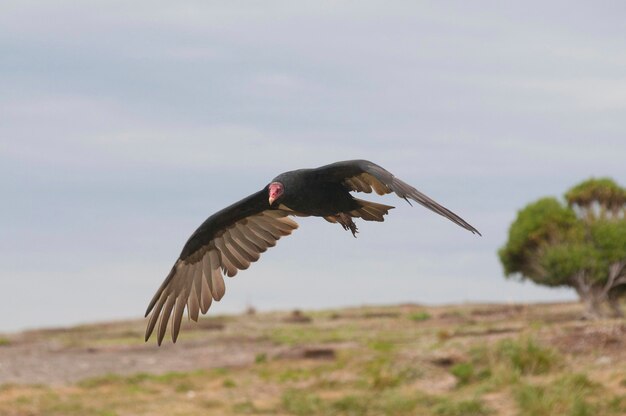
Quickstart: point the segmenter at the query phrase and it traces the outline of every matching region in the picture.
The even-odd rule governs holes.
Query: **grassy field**
[[[0,337],[0,415],[87,415],[110,416],[137,415],[426,415],[449,416],[486,415],[626,415],[626,322],[620,320],[582,321],[580,305],[569,303],[526,305],[464,305],[441,307],[423,307],[416,305],[354,308],[300,313],[269,313],[205,318],[198,324],[186,323],[177,345],[158,346],[143,343],[143,320],[9,334]]]

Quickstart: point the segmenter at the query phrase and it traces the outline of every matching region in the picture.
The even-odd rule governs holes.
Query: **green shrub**
[[[506,339],[498,343],[496,348],[496,352],[499,359],[503,360],[515,370],[522,374],[544,374],[551,370],[557,363],[558,356],[554,350],[540,346],[530,338],[517,340]]]

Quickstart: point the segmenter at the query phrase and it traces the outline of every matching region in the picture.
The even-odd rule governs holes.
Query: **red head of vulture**
[[[171,335],[174,343],[179,333],[183,313],[186,306],[191,319],[197,321],[200,311],[207,312],[213,300],[219,301],[225,293],[223,274],[233,276],[240,270],[247,269],[269,247],[273,247],[281,237],[288,235],[299,226],[289,216],[319,216],[330,222],[339,224],[355,236],[358,230],[352,218],[360,218],[367,221],[383,221],[391,206],[353,198],[351,191],[370,193],[373,189],[379,195],[394,193],[408,202],[412,200],[441,215],[473,233],[480,234],[476,229],[457,215],[374,163],[365,160],[341,161],[314,169],[301,169],[280,174],[261,190],[225,208],[209,217],[191,236],[183,247],[181,254],[148,306],[146,313],[149,318],[145,336],[146,342],[156,326],[158,345],[162,342],[171,317]]]

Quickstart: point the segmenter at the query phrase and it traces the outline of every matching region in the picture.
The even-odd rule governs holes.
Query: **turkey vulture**
[[[177,340],[185,305],[192,320],[198,321],[199,312],[207,313],[213,299],[218,302],[225,293],[223,274],[234,277],[239,270],[247,269],[269,247],[273,247],[281,237],[291,234],[299,225],[288,216],[319,216],[332,223],[338,223],[356,237],[357,228],[352,219],[359,218],[368,221],[383,221],[391,206],[353,198],[351,191],[370,193],[374,190],[379,196],[393,192],[410,203],[410,199],[443,216],[473,233],[480,234],[475,228],[458,216],[379,166],[365,159],[339,162],[313,169],[301,169],[280,174],[261,190],[225,208],[209,217],[191,236],[183,247],[181,254],[148,306],[145,316],[150,315],[145,335],[146,342],[157,325],[157,337],[159,346],[165,335],[168,322],[172,316],[171,333],[173,343]]]

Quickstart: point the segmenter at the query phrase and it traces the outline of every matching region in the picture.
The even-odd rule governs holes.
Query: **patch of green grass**
[[[77,383],[78,386],[88,389],[101,387],[110,385],[121,384],[125,382],[126,378],[116,374],[111,374],[85,379]]]
[[[289,382],[305,380],[309,380],[315,377],[315,373],[308,368],[297,367],[293,368],[287,368],[279,372],[277,376],[278,381],[282,383]]]
[[[514,398],[522,414],[538,416],[560,415],[573,416],[582,416],[602,414],[607,414],[600,412],[596,405],[589,400],[600,387],[588,379],[586,375],[580,374],[573,374],[564,376],[546,385],[539,385],[523,383],[514,388]]]
[[[3,383],[5,384],[0,384],[0,393],[7,391],[13,390],[14,389],[19,388],[19,385],[15,383]]]
[[[333,387],[337,382],[332,379],[335,372],[342,369],[346,365],[347,359],[340,356],[337,360],[330,362],[325,360],[321,361],[309,361],[305,363],[293,362],[282,360],[275,360],[263,365],[255,366],[254,373],[262,380],[266,383],[278,383],[281,385],[305,381],[312,386],[319,388]]]
[[[419,368],[397,360],[394,352],[397,347],[397,343],[391,342],[384,338],[368,342],[368,346],[375,351],[375,355],[360,363],[361,372],[364,376],[360,384],[365,387],[380,390],[396,387],[404,383],[415,380],[420,374]]]
[[[417,405],[417,399],[408,396],[394,391],[393,395],[388,393],[368,395],[348,395],[331,403],[327,414],[348,415],[352,416],[361,415],[392,415],[396,416],[403,415],[412,415]]]
[[[0,337],[0,347],[4,346],[8,346],[12,343],[10,339],[5,337]]]
[[[165,383],[169,384],[173,382],[187,379],[191,377],[201,376],[206,375],[206,371],[202,370],[195,370],[197,371],[185,372],[169,372],[161,374],[151,375],[153,374],[140,374],[140,378],[143,380],[148,380],[153,381],[159,383]]]
[[[409,395],[401,393],[395,390],[388,390],[379,395],[373,396],[374,400],[371,407],[374,414],[395,415],[407,415],[420,414],[423,412],[416,412],[417,405],[421,402],[428,406],[431,400],[429,398],[414,394]]]
[[[290,389],[285,392],[282,397],[282,410],[292,414],[304,416],[309,415],[335,415],[339,416],[382,415],[404,416],[429,413],[427,409],[433,406],[436,402],[428,396],[418,393],[408,394],[395,390],[388,390],[381,392],[350,393],[338,399],[324,400],[320,396],[305,389],[300,390]],[[418,411],[418,406],[422,406]]]
[[[83,399],[83,397],[75,395],[63,396],[49,388],[38,388],[31,390],[27,387],[28,391],[27,395],[19,395],[13,402],[11,406],[11,411],[7,414],[40,414],[50,416],[74,416],[93,415],[97,416],[109,414],[115,414],[107,407],[102,408]],[[36,408],[36,412],[33,412],[33,408]],[[1,411],[2,414],[6,414]]]
[[[558,355],[552,348],[544,348],[531,339],[527,338],[518,340],[506,339],[499,342],[496,347],[496,354],[499,359],[503,360],[515,370],[524,375],[530,374],[534,375],[547,373],[558,364]]]
[[[405,365],[401,365],[393,360],[392,356],[386,354],[382,354],[366,362],[363,371],[365,378],[365,385],[376,390],[381,390],[396,387],[402,384],[413,381],[419,377],[420,373],[419,369]]]
[[[287,389],[282,395],[281,400],[282,408],[287,412],[297,415],[302,416],[320,414],[327,414],[327,404],[317,395],[304,390],[296,389]]]
[[[47,406],[46,412],[50,414],[74,415],[78,415],[82,416],[88,413],[88,411],[82,403],[73,401],[59,401],[53,404]]]
[[[457,401],[453,401],[446,398],[440,399],[439,403],[433,408],[435,415],[442,416],[480,416],[489,415],[491,412],[481,401],[477,399]]]
[[[331,408],[334,413],[338,413],[344,415],[363,415],[367,414],[368,406],[367,400],[364,400],[364,397],[357,395],[347,395],[342,398],[335,401],[331,404]]]
[[[186,385],[190,385],[189,379],[198,376],[202,376],[207,373],[203,370],[189,372],[169,372],[162,374],[139,373],[127,376],[115,374],[108,374],[97,377],[85,379],[77,383],[78,386],[87,389],[93,389],[105,386],[113,386],[117,385],[128,386],[138,386],[150,382],[160,384],[176,385],[177,391],[181,391]],[[186,391],[192,388],[188,388]]]
[[[342,342],[359,339],[359,335],[362,331],[357,327],[353,325],[348,325],[331,329],[319,327],[288,325],[273,328],[267,335],[271,341],[277,344],[283,344],[292,346],[297,345],[311,343]]]
[[[195,384],[189,381],[182,381],[184,382],[177,383],[175,387],[175,391],[181,393],[192,391],[196,388]]]
[[[608,401],[607,406],[609,412],[616,414],[626,414],[626,395],[619,396],[615,396]]]
[[[97,416],[118,416],[118,413],[113,410],[104,409],[102,410],[97,411]]]
[[[493,346],[488,346],[484,344],[473,346],[469,351],[469,360],[455,365],[449,370],[458,379],[458,386],[462,386],[479,381],[488,381],[486,387],[491,389],[517,383],[522,376],[546,374],[560,366],[562,359],[555,350],[540,345],[530,338],[522,338],[518,339],[505,339],[498,342]]]
[[[218,367],[210,370],[209,371],[209,375],[219,376],[223,376],[226,375],[230,373],[230,369],[225,367]]]
[[[463,362],[453,365],[450,370],[451,374],[457,378],[457,387],[463,386],[469,384],[473,382],[480,381],[490,378],[492,374],[490,367],[476,367],[470,362]]]
[[[431,319],[432,315],[425,311],[420,311],[418,312],[412,313],[409,315],[409,319],[410,319],[417,322],[424,321],[430,319]]]
[[[226,388],[233,388],[237,386],[236,382],[230,378],[226,378],[228,379],[224,379],[222,385]]]
[[[255,356],[255,363],[257,364],[261,364],[267,362],[267,354],[265,353],[260,353]]]
[[[33,396],[20,395],[15,399],[15,403],[19,405],[27,405],[33,403],[35,399]]]
[[[467,384],[471,381],[473,377],[475,372],[474,367],[471,363],[467,362],[463,362],[455,365],[449,370],[457,379],[458,385],[463,385]]]
[[[259,410],[252,401],[248,400],[244,400],[246,401],[239,402],[234,404],[232,408],[235,413],[250,414],[260,413],[259,412]]]
[[[386,340],[375,340],[368,343],[369,347],[373,350],[380,353],[390,353],[395,349],[396,345],[396,344],[393,343]]]

